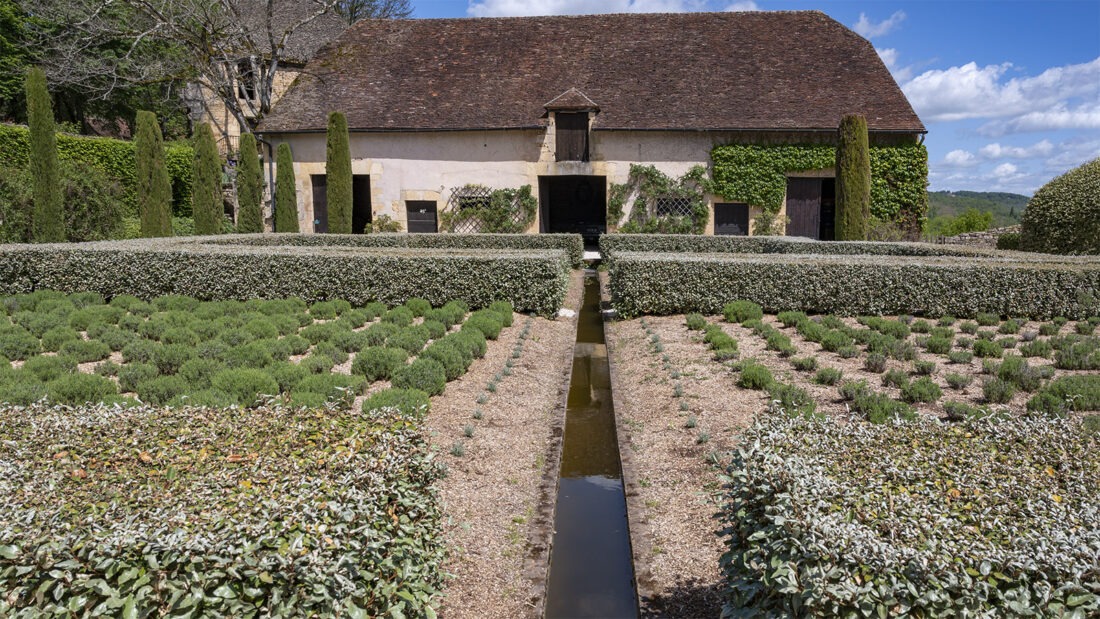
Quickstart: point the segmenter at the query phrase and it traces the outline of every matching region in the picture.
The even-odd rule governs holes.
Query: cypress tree
[[[289,144],[284,142],[278,145],[276,159],[277,169],[275,193],[276,197],[275,206],[274,226],[276,232],[299,233],[295,174],[294,176],[292,153]]]
[[[26,90],[30,148],[30,167],[33,185],[33,213],[31,218],[34,242],[61,242],[66,241],[63,205],[60,183],[54,117],[44,72],[38,68],[31,68],[27,74],[25,86]]]
[[[836,154],[836,222],[835,227],[837,240],[866,240],[869,230],[871,177],[868,138],[866,119],[861,115],[848,115],[842,119],[838,133],[838,144]]]
[[[172,236],[171,225],[170,208],[172,197],[170,180],[166,166],[162,135],[154,113],[149,111],[138,111],[136,120],[135,147],[136,184],[135,188],[141,225],[141,237],[159,237]]]
[[[223,212],[223,201],[221,187],[221,160],[213,134],[209,124],[203,123],[197,127],[195,134],[192,189],[192,209],[196,234],[201,235],[219,234],[222,230]]]
[[[352,180],[349,139],[346,116],[339,112],[332,112],[329,116],[327,130],[327,156],[326,160],[328,227],[329,232],[348,234],[352,232]]]
[[[237,195],[239,209],[237,224],[237,231],[241,233],[256,233],[263,232],[263,219],[261,207],[263,187],[263,178],[254,134],[246,133],[240,136],[239,145],[239,160],[236,183]]]

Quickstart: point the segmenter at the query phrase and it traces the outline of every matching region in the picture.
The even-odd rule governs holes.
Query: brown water
[[[622,481],[602,316],[600,312],[600,285],[594,273],[586,274],[584,302],[578,317],[578,328],[567,407],[545,617],[550,618],[634,618],[638,612],[625,498]]]

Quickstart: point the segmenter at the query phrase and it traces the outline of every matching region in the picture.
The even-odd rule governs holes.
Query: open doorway
[[[835,240],[835,178],[806,178],[792,177],[787,180],[786,214],[789,219],[786,230],[786,236],[798,236],[821,240]]]
[[[605,176],[541,176],[539,180],[541,227],[541,232],[556,233],[577,233],[583,236],[587,245],[598,242],[599,235],[606,232],[606,208],[607,184]]]

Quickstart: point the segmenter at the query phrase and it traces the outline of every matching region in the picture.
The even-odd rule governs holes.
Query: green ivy
[[[96,166],[105,172],[109,178],[120,183],[123,188],[123,201],[130,214],[136,214],[134,147],[132,142],[110,138],[82,136],[59,133],[57,137],[57,146],[60,160],[79,164]],[[173,196],[173,214],[180,216],[189,216],[191,212],[191,186],[193,151],[188,144],[165,144],[165,160],[172,186]],[[0,165],[22,168],[27,165],[29,158],[28,128],[24,126],[0,124]]]
[[[453,232],[462,222],[479,221],[478,233],[524,233],[533,223],[538,206],[537,200],[533,195],[531,185],[525,185],[517,189],[496,189],[491,191],[488,203],[480,206],[471,206],[442,213],[440,217],[443,229]],[[463,190],[485,189],[478,185],[466,185]],[[521,216],[519,220],[515,220],[512,215],[518,210]]]
[[[711,153],[713,164],[713,180],[710,190],[726,199],[744,202],[772,213],[779,212],[784,200],[788,173],[832,168],[835,164],[835,147],[826,145],[725,145],[715,147]],[[911,144],[898,146],[871,146],[870,151],[872,180],[871,195],[871,214],[878,219],[917,225],[924,217],[927,209],[927,187],[928,165],[927,150],[923,145]]]
[[[619,231],[627,233],[703,234],[710,214],[704,196],[709,185],[706,169],[698,164],[678,179],[673,179],[652,165],[632,164],[626,184],[611,184],[608,201],[608,219],[610,224],[617,225],[622,220],[627,200],[634,195],[629,221],[622,226]],[[657,216],[651,213],[660,197],[681,197],[690,200],[692,214],[688,216]]]

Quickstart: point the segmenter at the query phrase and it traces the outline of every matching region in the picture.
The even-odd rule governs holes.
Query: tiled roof
[[[843,114],[863,113],[871,130],[919,132],[925,128],[869,42],[821,12],[744,12],[360,21],[317,53],[294,87],[278,103],[259,129],[264,132],[324,130],[329,111],[343,111],[352,130],[446,130],[537,127],[545,124],[545,105],[574,87],[600,106],[593,129],[676,130],[763,130],[836,129]]]
[[[347,20],[334,12],[330,11],[294,29],[287,41],[284,53],[284,59],[292,62],[305,63],[324,45],[334,40],[348,28]],[[245,26],[244,30],[252,34],[252,42],[260,53],[267,53],[270,48],[266,23],[267,0],[241,0],[237,6]],[[318,9],[313,3],[296,0],[275,0],[272,12],[271,34],[277,38],[281,37],[284,30],[294,26],[301,20],[313,14]]]

